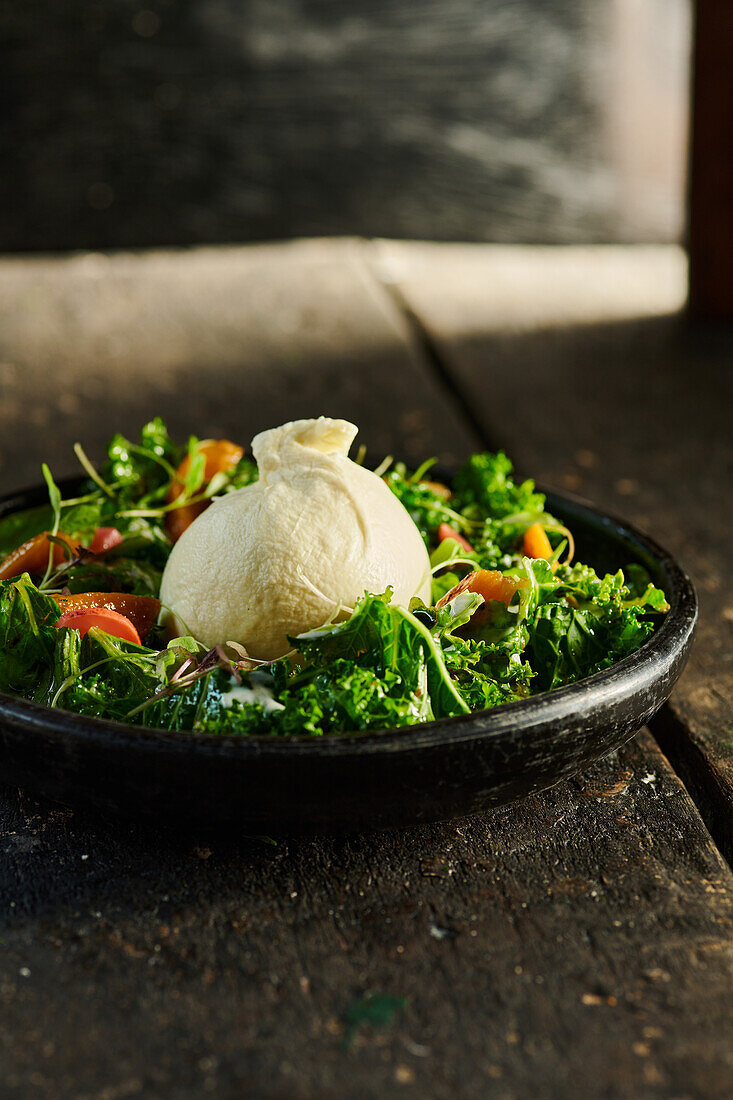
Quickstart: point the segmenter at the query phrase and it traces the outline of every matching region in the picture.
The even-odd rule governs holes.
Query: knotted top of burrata
[[[287,639],[347,614],[363,592],[380,593],[392,585],[394,602],[406,606],[413,595],[430,602],[430,564],[422,537],[406,510],[380,477],[346,457],[358,429],[348,421],[321,418],[288,423],[258,434],[251,443],[259,469],[259,481],[214,501],[189,527],[174,546],[163,575],[160,600],[177,618],[176,631],[191,633],[207,646],[233,641],[243,645],[254,658],[273,660],[294,648]]]

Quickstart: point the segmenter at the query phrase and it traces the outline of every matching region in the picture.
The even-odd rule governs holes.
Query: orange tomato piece
[[[553,550],[544,528],[541,523],[535,523],[528,528],[525,532],[523,540],[523,549],[526,556],[536,559],[542,559],[549,560],[553,554]]]
[[[473,592],[484,597],[484,602],[471,617],[469,629],[481,626],[489,616],[490,612],[488,605],[489,601],[503,602],[508,607],[522,583],[515,578],[508,577],[496,570],[477,570],[468,575],[457,585],[438,601],[437,607],[442,607],[460,593],[465,592]]]
[[[50,532],[42,532],[19,546],[0,562],[0,580],[7,580],[21,575],[26,572],[32,575],[44,574],[48,566],[50,551],[52,555],[52,564],[56,567],[62,564],[66,556],[61,546],[48,540]],[[72,543],[69,537],[59,533],[56,537],[62,540],[74,553],[78,549],[78,545]]]
[[[79,611],[106,609],[111,610],[124,617],[133,625],[142,639],[147,635],[157,620],[160,610],[160,601],[153,597],[114,592],[89,592],[76,594],[52,596],[64,615]]]
[[[194,504],[184,505],[166,514],[165,519],[165,528],[172,543],[177,542],[184,532],[205,509],[205,501]]]
[[[210,482],[217,473],[230,471],[235,467],[244,455],[244,448],[226,439],[201,441],[198,445],[198,452],[206,458],[202,488]],[[190,525],[208,506],[209,501],[202,501],[192,504],[185,504],[167,513],[165,519],[166,530],[172,542],[176,542]],[[167,497],[168,504],[173,503],[184,491],[185,479],[190,468],[190,458],[187,454],[176,471],[176,475],[171,482]]]
[[[449,500],[452,494],[449,487],[442,483],[426,479],[422,479],[419,484],[431,490],[436,495],[445,501]]]
[[[97,606],[79,608],[65,612],[54,625],[58,628],[66,628],[78,630],[83,637],[93,627],[97,627],[107,633],[126,641],[141,645],[139,633],[131,621],[125,616],[110,608]]]
[[[439,543],[450,538],[456,542],[468,553],[473,553],[474,549],[470,542],[456,530],[447,523],[443,523],[439,525],[438,534]]]

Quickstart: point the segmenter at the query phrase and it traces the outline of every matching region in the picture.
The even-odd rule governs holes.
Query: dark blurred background
[[[690,23],[689,0],[142,0],[1,0],[0,28],[5,103],[0,118],[0,251],[90,249],[244,241],[336,234],[505,242],[673,241],[683,232]]]

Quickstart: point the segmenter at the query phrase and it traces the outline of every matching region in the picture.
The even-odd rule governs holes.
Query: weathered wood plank
[[[386,283],[397,285],[439,349],[467,403],[482,420],[492,444],[505,446],[521,468],[549,485],[576,492],[640,525],[682,560],[695,580],[701,600],[701,622],[690,665],[674,694],[670,709],[673,722],[655,726],[664,746],[696,792],[712,829],[733,860],[733,673],[730,644],[733,591],[730,566],[730,486],[733,473],[730,414],[733,405],[732,332],[684,326],[680,312],[685,298],[685,263],[676,249],[520,249],[383,243],[377,247],[377,265]]]
[[[164,415],[176,436],[227,436],[248,443],[255,432],[288,419],[323,414],[352,418],[361,428],[361,439],[377,454],[398,448],[416,461],[435,450],[453,457],[475,444],[445,393],[427,380],[403,318],[367,269],[359,241],[304,241],[273,246],[124,255],[0,260],[0,485],[4,491],[40,481],[40,461],[48,460],[58,475],[79,470],[70,448],[79,439],[95,457],[115,430],[134,435],[151,415]]]
[[[0,1054],[5,1096],[129,1096],[133,1095],[292,1097],[400,1096],[410,1084],[415,1094],[436,1097],[685,1097],[728,1098],[733,1084],[731,974],[733,967],[733,882],[686,794],[647,734],[576,781],[503,810],[458,823],[397,833],[283,842],[276,847],[254,840],[189,837],[85,819],[9,797],[1,805],[0,873],[3,951],[0,955]],[[383,1028],[359,1028],[348,1051],[344,1049],[344,1016],[368,991],[406,1000]]]
[[[679,174],[686,60],[685,0],[602,6],[590,0],[512,0],[511,4],[468,0],[350,0],[349,4],[294,0],[188,0],[186,4],[101,0],[86,9],[56,0],[0,6],[6,93],[0,125],[0,250],[169,246],[344,233],[450,239],[504,240],[673,239],[679,231],[682,204]],[[629,157],[628,149],[651,152]]]

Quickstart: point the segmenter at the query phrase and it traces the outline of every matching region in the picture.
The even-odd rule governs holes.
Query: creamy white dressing
[[[260,705],[266,714],[284,709],[284,705],[277,701],[274,697],[269,676],[256,672],[249,675],[250,685],[240,684],[233,678],[228,692],[222,694],[221,701],[223,707],[227,709],[236,701],[246,705]]]

